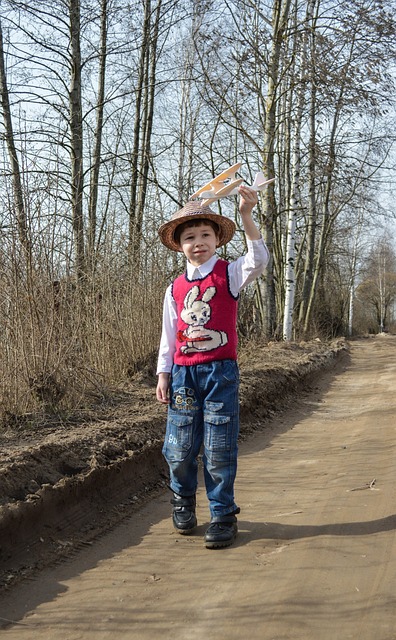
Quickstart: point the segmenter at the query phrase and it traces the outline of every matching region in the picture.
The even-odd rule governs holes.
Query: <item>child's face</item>
[[[211,225],[205,223],[188,227],[181,232],[180,239],[180,246],[185,256],[193,266],[200,266],[214,255],[218,244],[218,237]]]

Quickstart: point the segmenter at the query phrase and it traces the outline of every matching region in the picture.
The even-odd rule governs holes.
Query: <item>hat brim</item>
[[[196,220],[211,220],[218,226],[219,232],[218,247],[223,246],[231,240],[235,233],[236,229],[236,225],[231,219],[216,213],[202,212],[203,213],[193,212],[173,219],[161,225],[158,231],[161,241],[165,246],[174,251],[183,252],[180,244],[175,241],[174,235],[176,228],[187,221]]]

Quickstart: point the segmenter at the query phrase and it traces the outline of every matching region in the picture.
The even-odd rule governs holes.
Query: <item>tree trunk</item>
[[[71,79],[69,93],[71,143],[72,219],[75,248],[75,273],[78,281],[82,280],[85,276],[84,224],[83,219],[83,136],[82,113],[81,78],[80,22],[80,0],[70,0],[70,33],[71,55]]]
[[[97,223],[97,207],[101,152],[103,127],[103,119],[105,95],[105,80],[106,68],[107,46],[107,0],[101,0],[101,33],[100,42],[99,65],[98,96],[96,112],[96,126],[92,164],[90,178],[90,194],[88,212],[89,227],[88,228],[88,260],[92,269],[94,267],[96,249]]]
[[[292,0],[275,0],[273,5],[272,26],[272,45],[269,64],[269,72],[267,93],[263,151],[263,171],[267,180],[275,177],[275,152],[276,130],[276,109],[278,97],[278,90],[280,59],[290,6]],[[266,218],[263,235],[270,253],[271,258],[266,277],[262,284],[263,290],[264,316],[264,332],[268,337],[274,334],[276,326],[276,313],[275,290],[272,261],[274,238],[274,227],[277,211],[274,183],[270,183],[264,192],[263,201],[263,212]]]
[[[300,326],[304,321],[305,315],[313,280],[316,232],[317,211],[316,204],[316,125],[317,93],[316,62],[316,23],[320,0],[318,0],[316,8],[316,13],[312,20],[310,30],[310,69],[306,69],[310,77],[310,96],[309,119],[308,168],[308,215],[306,229],[306,253],[303,274],[302,291],[299,312],[298,322]]]
[[[294,304],[296,283],[295,266],[295,255],[296,251],[295,242],[295,235],[297,212],[300,203],[299,190],[299,186],[301,159],[301,153],[300,146],[305,97],[306,85],[307,49],[308,39],[308,26],[312,20],[312,16],[316,0],[309,0],[306,13],[306,23],[302,36],[300,60],[300,77],[297,92],[297,99],[292,160],[292,181],[291,186],[287,234],[285,269],[285,306],[284,311],[283,334],[284,340],[289,341],[292,339]]]
[[[0,95],[6,136],[6,140],[11,167],[15,207],[18,235],[21,244],[28,260],[30,259],[31,247],[28,232],[28,225],[26,212],[23,195],[22,183],[19,163],[15,144],[7,83],[4,54],[2,29],[0,21]]]
[[[347,85],[347,71],[353,58],[356,33],[355,32],[349,53],[349,58],[341,72],[341,82],[338,96],[335,107],[330,135],[329,144],[328,159],[326,169],[324,195],[322,207],[322,214],[321,231],[317,251],[311,286],[307,302],[303,328],[305,334],[308,332],[310,322],[313,310],[316,293],[323,265],[325,261],[325,254],[328,242],[329,233],[331,228],[333,219],[331,215],[331,196],[333,188],[334,178],[334,170],[336,163],[337,156],[336,149],[336,140],[338,129],[339,120],[342,112],[344,95]]]
[[[299,324],[303,323],[305,316],[313,280],[317,215],[316,200],[316,86],[315,81],[311,84],[310,109],[310,127],[308,175],[309,186],[308,201],[308,215],[306,233],[306,252],[303,277],[302,293],[299,311]]]
[[[153,125],[155,97],[157,57],[157,49],[161,12],[162,0],[158,0],[156,11],[154,24],[150,36],[149,45],[147,51],[146,74],[147,80],[145,84],[144,93],[141,148],[140,175],[139,186],[136,210],[133,248],[134,260],[134,264],[138,266],[140,265],[144,211],[146,199],[148,182],[148,177],[151,160],[151,141]]]
[[[145,12],[144,15],[142,39],[140,53],[140,57],[136,96],[134,128],[133,145],[131,163],[131,182],[130,193],[129,216],[129,260],[131,265],[135,265],[136,260],[135,249],[137,242],[136,236],[138,225],[138,212],[137,208],[139,176],[140,170],[140,147],[142,123],[142,104],[144,97],[145,86],[147,88],[147,64],[150,39],[150,30],[151,0],[145,0],[144,5]]]

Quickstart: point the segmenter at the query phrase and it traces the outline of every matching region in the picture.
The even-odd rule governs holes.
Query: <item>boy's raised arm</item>
[[[239,209],[245,233],[248,239],[253,241],[261,239],[261,234],[253,219],[251,214],[253,209],[258,204],[258,199],[257,192],[245,185],[241,185],[239,188],[240,200]]]

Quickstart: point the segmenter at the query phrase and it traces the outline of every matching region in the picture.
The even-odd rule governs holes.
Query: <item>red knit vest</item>
[[[209,362],[216,360],[237,359],[237,333],[236,329],[238,300],[230,292],[228,277],[228,262],[220,258],[216,263],[212,272],[202,279],[188,281],[186,273],[174,280],[172,294],[177,306],[177,334],[176,351],[174,357],[174,363],[180,365],[192,365]]]

